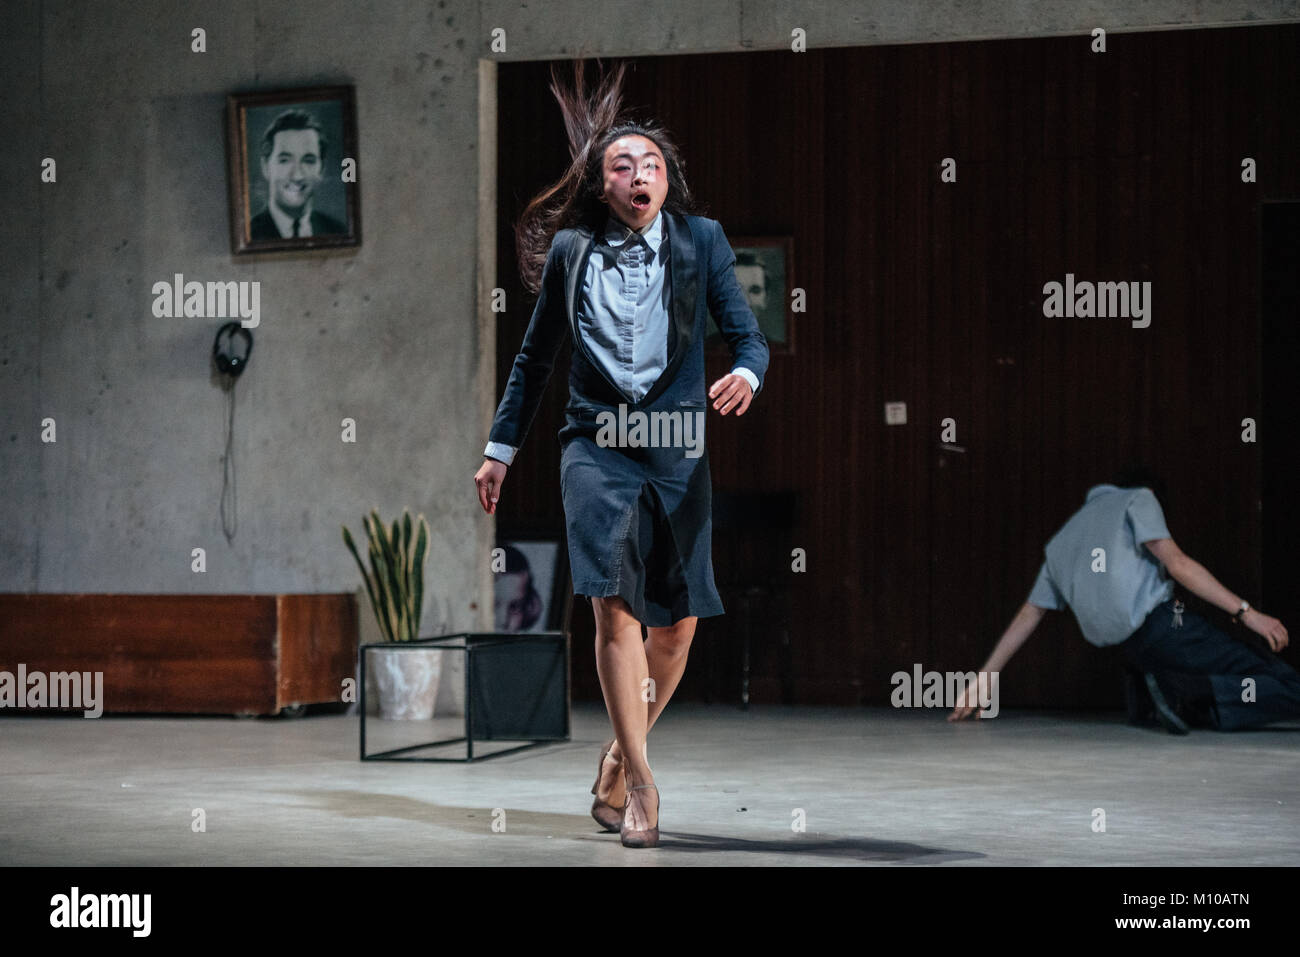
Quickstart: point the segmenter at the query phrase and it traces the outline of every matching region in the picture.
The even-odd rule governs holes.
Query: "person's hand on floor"
[[[967,718],[973,713],[976,719],[980,719],[980,707],[977,694],[978,680],[978,674],[976,680],[967,685],[957,696],[954,708],[947,718],[949,722],[961,721]]]

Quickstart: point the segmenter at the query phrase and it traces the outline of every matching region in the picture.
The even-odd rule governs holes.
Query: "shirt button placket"
[[[636,309],[640,286],[640,264],[639,249],[634,240],[629,237],[624,244],[621,258],[625,266],[622,294],[622,333],[620,337],[622,349],[622,362],[625,372],[626,388],[630,395],[637,396],[635,376],[635,333]]]

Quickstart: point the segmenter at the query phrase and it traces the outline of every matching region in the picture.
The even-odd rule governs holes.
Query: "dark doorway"
[[[1259,418],[1262,476],[1263,573],[1260,606],[1267,613],[1280,619],[1290,632],[1291,646],[1285,656],[1295,661],[1297,654],[1293,649],[1300,643],[1300,566],[1295,551],[1300,533],[1300,508],[1295,499],[1295,482],[1300,470],[1300,432],[1297,428],[1297,368],[1300,363],[1300,202],[1262,203],[1262,280],[1261,284],[1262,354],[1261,404]]]

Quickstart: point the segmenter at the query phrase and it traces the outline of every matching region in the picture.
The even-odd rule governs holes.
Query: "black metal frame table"
[[[467,632],[402,642],[384,642],[362,645],[358,650],[358,675],[360,687],[360,760],[444,762],[470,762],[509,754],[557,741],[570,741],[571,684],[570,677],[570,644],[568,632],[483,633]],[[466,657],[464,673],[464,735],[366,754],[366,655],[375,650],[413,651],[431,649],[444,653],[463,653]],[[547,661],[544,653],[541,660],[543,668],[560,665],[560,676],[547,672],[531,700],[531,692],[519,684],[530,676],[527,668],[495,668],[494,653],[509,653],[510,649],[551,645],[558,645],[555,661]],[[465,742],[466,757],[438,757],[414,756],[408,752]],[[495,740],[528,742],[517,746],[474,756],[474,743]],[[523,716],[503,714],[522,701],[533,709]],[[558,676],[562,692],[557,695],[555,683]]]

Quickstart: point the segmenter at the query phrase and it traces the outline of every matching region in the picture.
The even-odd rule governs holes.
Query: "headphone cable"
[[[235,379],[231,378],[224,388],[227,410],[227,421],[223,462],[223,482],[220,505],[220,511],[223,531],[228,543],[232,545],[237,526],[236,472],[235,468],[233,443],[235,400]],[[229,515],[227,509],[227,501],[229,501]]]

